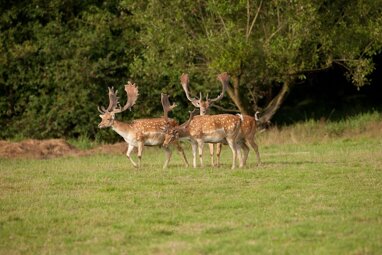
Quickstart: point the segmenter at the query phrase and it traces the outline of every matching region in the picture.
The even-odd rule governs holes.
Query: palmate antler
[[[208,99],[208,96],[207,99],[210,102],[214,102],[222,99],[226,90],[228,86],[230,77],[227,73],[228,72],[225,72],[218,75],[217,78],[222,84],[222,91],[220,95],[214,99]]]
[[[98,106],[98,109],[100,113],[103,113],[110,112],[115,108],[117,107],[118,102],[119,98],[117,96],[118,91],[114,91],[114,87],[108,87],[109,104],[107,108],[105,109],[102,105],[101,108]]]
[[[190,95],[188,86],[189,82],[189,79],[188,74],[182,74],[180,80],[181,80],[181,84],[188,100],[192,102],[194,104],[198,101],[200,100],[197,98],[192,98]]]
[[[166,94],[161,93],[161,101],[164,113],[164,117],[167,121],[168,117],[168,112],[172,111],[177,105],[175,103],[171,105],[169,101],[169,96]]]
[[[199,107],[203,100],[202,98],[202,94],[200,91],[200,96],[199,98],[190,96],[189,88],[188,83],[189,85],[189,79],[188,74],[182,74],[180,79],[181,83],[182,86],[187,98],[194,106]],[[213,99],[209,99],[207,94],[206,100],[208,103],[212,103],[218,101],[222,99],[228,86],[230,76],[225,72],[218,75],[217,79],[221,81],[222,85],[222,90],[219,96]]]
[[[128,99],[125,105],[121,108],[122,107],[116,108],[119,104],[119,99],[117,96],[118,91],[114,91],[114,88],[108,88],[109,92],[108,94],[109,96],[109,105],[106,110],[103,106],[97,108],[103,114],[107,112],[119,113],[131,108],[136,102],[137,99],[139,94],[138,89],[135,84],[132,84],[129,80],[128,84],[125,85],[125,89]]]
[[[121,108],[121,107],[112,111],[115,113],[119,113],[131,108],[136,102],[137,99],[139,95],[138,88],[139,87],[136,87],[135,83],[131,83],[130,80],[128,83],[124,88],[127,95],[128,99],[125,105]]]

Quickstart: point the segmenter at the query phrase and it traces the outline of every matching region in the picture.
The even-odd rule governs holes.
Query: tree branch
[[[234,104],[235,104],[237,108],[238,106],[239,111],[244,114],[247,114],[247,112],[245,108],[242,104],[242,100],[241,102],[239,95],[237,94],[236,96],[232,88],[230,87],[227,88],[227,93],[232,100]]]
[[[248,40],[249,37],[252,32],[254,25],[258,17],[262,4],[263,1],[261,0],[256,13],[254,19],[253,19],[250,27],[248,31],[246,36],[246,40]],[[248,2],[247,8],[249,9],[249,4]]]
[[[219,12],[218,15],[218,16],[224,28],[224,30],[228,37],[230,36],[228,30],[222,17]],[[216,5],[214,0],[213,1],[214,5]]]
[[[289,92],[290,87],[290,83],[289,81],[285,81],[280,91],[272,100],[266,107],[264,111],[260,114],[262,115],[259,120],[260,123],[266,123],[270,121],[270,120],[276,112],[280,107],[285,98]]]

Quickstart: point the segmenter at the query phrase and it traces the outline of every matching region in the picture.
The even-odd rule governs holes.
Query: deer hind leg
[[[189,167],[189,164],[187,158],[183,149],[181,145],[177,140],[175,143],[175,147],[176,146],[178,152],[181,154],[183,161],[186,167]]]
[[[218,143],[217,145],[216,143],[216,160],[217,158],[216,164],[218,168],[220,165],[220,158],[222,147],[222,143]]]
[[[131,154],[133,150],[135,147],[133,145],[129,144],[128,143],[128,148],[126,154],[126,155],[133,165],[135,167],[137,167],[137,165],[133,160],[131,157]]]
[[[144,147],[143,142],[139,141],[141,142],[138,142],[138,154],[137,152],[138,160],[138,168],[140,168],[142,164],[141,162],[143,147]]]
[[[243,166],[245,166],[248,158],[249,152],[250,151],[249,146],[245,143],[243,143],[242,146],[243,155],[242,162]]]
[[[249,140],[248,142],[255,152],[257,157],[257,165],[261,164],[260,154],[259,151],[258,146],[253,139]]]
[[[166,158],[165,162],[163,166],[163,169],[166,169],[171,158],[172,152],[169,148],[166,147],[166,148],[163,147],[164,151],[165,150]]]
[[[236,165],[237,153],[237,144],[235,140],[236,139],[228,138],[226,139],[228,144],[232,151],[233,157],[232,161],[232,165],[231,169],[235,169]]]
[[[214,157],[214,144],[210,143],[208,144],[209,146],[210,157],[211,161],[209,162],[211,162],[211,166],[215,166]]]

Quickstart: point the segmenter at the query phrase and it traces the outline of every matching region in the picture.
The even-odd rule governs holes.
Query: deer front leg
[[[228,144],[232,151],[233,157],[232,161],[232,165],[231,169],[235,169],[236,165],[237,153],[237,145],[234,139],[230,138],[230,139],[228,138],[226,139]]]
[[[189,165],[187,158],[184,151],[182,147],[178,141],[175,141],[175,145],[177,149],[177,150],[181,155],[184,163],[187,168]]]
[[[133,165],[135,167],[137,167],[137,165],[133,160],[131,157],[131,154],[134,148],[134,146],[130,144],[128,144],[128,148],[126,154],[126,155]]]
[[[193,156],[193,167],[195,168],[197,167],[196,160],[197,150],[198,146],[197,143],[192,141],[191,143]]]
[[[214,144],[210,143],[207,145],[209,145],[209,149],[211,162],[211,166],[215,166],[214,159]]]
[[[203,167],[203,153],[204,141],[202,139],[198,139],[197,141],[198,147],[198,151],[200,163],[200,166]]]
[[[172,153],[172,151],[167,147],[163,147],[163,148],[165,151],[166,155],[166,159],[164,165],[163,164],[163,169],[166,169],[170,160]]]
[[[142,141],[139,141],[138,144],[138,154],[137,152],[138,160],[138,168],[140,168],[142,163],[141,164],[142,153],[144,145]]]

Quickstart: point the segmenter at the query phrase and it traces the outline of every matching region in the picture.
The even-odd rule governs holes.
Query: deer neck
[[[176,129],[178,129],[178,134],[179,138],[186,138],[190,136],[190,133],[188,127],[180,126]]]
[[[111,126],[113,130],[121,136],[123,137],[128,133],[130,132],[130,127],[132,126],[128,123],[123,122],[115,120],[114,119],[112,126]]]

